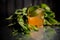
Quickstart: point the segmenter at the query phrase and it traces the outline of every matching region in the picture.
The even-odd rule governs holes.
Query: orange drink
[[[36,9],[34,12],[38,15],[30,17],[28,14],[28,24],[36,26],[38,28],[43,28],[44,18],[44,13],[43,9],[40,8]],[[31,15],[31,14],[30,13],[30,15]],[[33,13],[33,15],[34,15],[34,14]]]

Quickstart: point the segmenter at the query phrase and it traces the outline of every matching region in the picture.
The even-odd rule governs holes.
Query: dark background
[[[55,12],[56,18],[59,22],[60,21],[59,17],[60,19],[60,6],[57,4],[59,4],[58,0],[54,1],[56,0],[34,0],[36,1],[32,0],[0,0],[0,19],[1,27],[0,25],[1,29],[0,27],[1,31],[0,32],[1,40],[16,40],[10,35],[11,31],[6,25],[10,22],[6,22],[4,19],[8,17],[13,14],[15,10],[20,8],[27,7],[40,4],[41,3],[45,3],[51,7],[49,8],[53,9],[51,10]]]

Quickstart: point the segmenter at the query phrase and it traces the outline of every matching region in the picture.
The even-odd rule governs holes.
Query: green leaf
[[[12,15],[7,18],[5,19],[8,20],[12,20],[13,18],[12,19],[13,15]]]
[[[7,26],[11,26],[17,24],[15,23],[11,23]]]
[[[26,10],[27,12],[27,8],[24,8],[22,9],[23,13],[22,11],[23,15],[27,15]]]
[[[46,13],[44,13],[44,18],[47,18],[48,16],[48,14]]]
[[[49,6],[47,4],[43,4],[42,2],[41,7],[42,8],[43,8],[48,11],[50,11],[51,10]]]
[[[17,9],[15,12],[15,14],[22,14],[22,9]]]
[[[24,30],[28,30],[26,26],[24,26],[24,23],[23,16],[21,15],[16,16],[18,17],[17,20],[19,24],[20,26],[21,24],[21,26]]]
[[[46,13],[48,19],[48,17],[55,18],[55,13],[51,11],[49,12],[46,11],[45,15]]]
[[[58,24],[58,21],[53,18],[49,17],[48,20],[52,25],[54,25]]]
[[[27,8],[23,8],[22,10],[25,14],[27,9]]]
[[[34,31],[38,31],[40,29],[35,26],[32,26],[32,27]]]
[[[46,19],[44,19],[44,25],[53,25]]]
[[[29,12],[30,13],[34,12],[38,7],[37,6],[33,6],[28,8]]]

